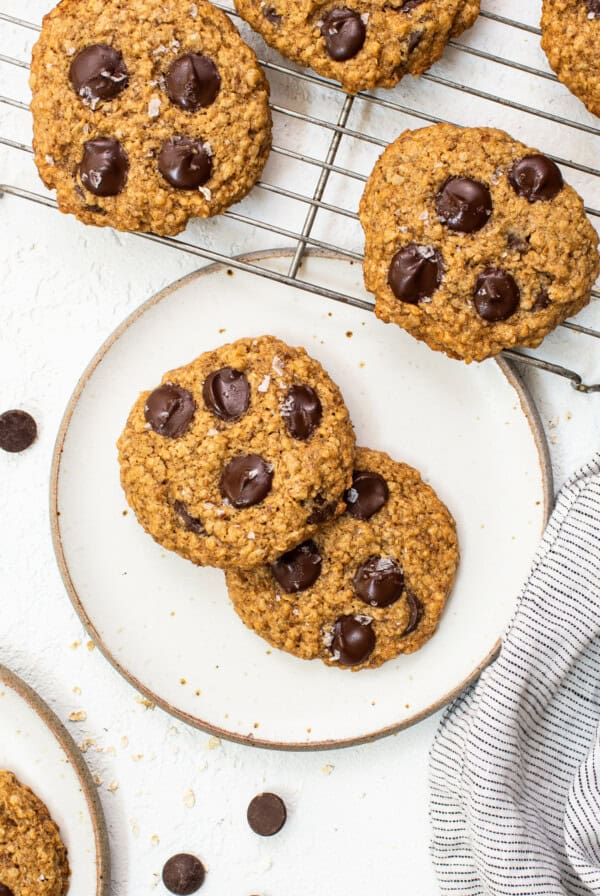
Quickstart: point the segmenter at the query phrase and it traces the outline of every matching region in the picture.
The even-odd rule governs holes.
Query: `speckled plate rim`
[[[59,524],[58,495],[62,452],[71,420],[80,397],[89,379],[106,354],[123,333],[145,313],[183,285],[205,275],[228,268],[226,263],[210,264],[180,278],[144,302],[123,321],[104,342],[83,372],[67,405],[58,433],[53,454],[50,481],[50,518],[53,543],[59,568],[66,590],[83,625],[106,659],[133,687],[153,703],[174,717],[193,727],[212,735],[248,746],[286,751],[316,751],[349,747],[371,742],[415,725],[448,704],[477,679],[483,670],[497,657],[501,644],[500,638],[483,661],[457,686],[419,713],[404,721],[390,725],[363,736],[340,740],[332,739],[313,742],[281,742],[265,740],[252,736],[239,735],[197,718],[175,707],[148,688],[113,655],[90,619],[71,578],[63,547]],[[495,362],[516,393],[533,437],[537,449],[543,489],[543,519],[545,527],[554,504],[553,476],[547,440],[537,408],[532,397],[514,366],[504,358],[498,357]],[[293,257],[293,249],[264,250],[238,256],[236,260],[245,263],[254,263],[276,258]],[[316,250],[307,251],[308,256],[348,261],[343,255]],[[335,301],[324,296],[324,301]]]
[[[96,852],[96,896],[110,896],[111,886],[111,864],[108,832],[100,800],[90,772],[75,742],[60,720],[33,688],[7,667],[0,663],[0,683],[14,691],[39,717],[52,734],[64,752],[76,775],[87,805],[93,829]]]

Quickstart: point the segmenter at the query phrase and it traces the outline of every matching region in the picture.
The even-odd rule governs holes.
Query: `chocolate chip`
[[[272,574],[284,591],[289,594],[300,592],[310,588],[320,576],[322,567],[322,558],[314,541],[308,540],[279,557],[271,566]]]
[[[529,237],[524,238],[516,233],[509,233],[507,237],[508,248],[520,255],[526,254],[530,249]]]
[[[389,489],[386,481],[380,474],[369,471],[362,471],[354,470],[351,488],[346,491],[344,498],[347,505],[347,512],[357,519],[368,520],[385,505],[389,497]]]
[[[359,13],[346,7],[339,7],[331,10],[325,15],[321,28],[321,33],[325,39],[326,51],[331,58],[336,61],[345,61],[357,55],[364,45],[366,34],[365,26]]]
[[[423,616],[424,610],[422,603],[411,591],[407,591],[406,596],[409,612],[409,620],[402,636],[404,637],[415,631],[419,624]]]
[[[202,861],[190,854],[183,853],[172,856],[165,864],[162,873],[162,879],[165,886],[170,892],[179,896],[188,896],[198,891],[204,883],[206,873]]]
[[[26,412],[18,409],[13,409],[0,414],[0,448],[6,452],[17,453],[25,450],[31,446],[37,437],[37,425],[32,416]]]
[[[250,828],[258,835],[266,837],[276,835],[283,827],[287,818],[287,810],[284,802],[278,795],[271,793],[263,793],[254,797],[248,807],[247,818]]]
[[[534,313],[535,312],[543,310],[549,306],[551,302],[550,297],[546,289],[542,289],[539,293],[537,298],[534,304],[531,309]]]
[[[293,438],[305,441],[311,436],[320,424],[322,417],[322,406],[316,391],[308,385],[293,385],[288,391],[281,408],[281,413],[286,423],[289,432]]]
[[[436,210],[443,223],[452,230],[465,233],[472,233],[481,229],[488,222],[493,207],[491,194],[489,188],[484,184],[471,178],[455,176],[448,178],[436,196]]]
[[[411,11],[422,4],[426,0],[406,0],[401,6],[401,11],[405,13]]]
[[[600,18],[600,0],[585,0],[587,10],[590,17],[595,18]]]
[[[382,608],[389,606],[399,600],[404,590],[404,572],[393,559],[373,555],[363,564],[358,569],[353,580],[353,587],[358,597],[366,603],[372,606]]]
[[[121,52],[105,44],[94,44],[83,49],[73,58],[69,70],[69,78],[76,93],[83,99],[84,103],[94,108],[98,101],[113,99],[127,87],[128,81],[128,72]]]
[[[532,154],[521,159],[514,164],[508,176],[509,182],[517,194],[525,198],[531,203],[539,201],[550,201],[562,190],[564,183],[561,172],[558,167],[553,161],[541,154]]]
[[[0,883],[0,896],[14,896],[13,891],[9,889],[6,885]]]
[[[187,53],[175,59],[169,68],[166,77],[166,87],[169,98],[174,104],[187,111],[194,112],[201,108],[209,107],[215,100],[220,90],[221,80],[217,68],[211,59],[203,55],[195,53]]]
[[[192,395],[188,390],[171,383],[167,383],[160,386],[149,395],[146,402],[144,412],[146,421],[155,432],[162,436],[173,438],[179,438],[187,431],[196,410],[196,404]]]
[[[474,295],[474,304],[479,315],[488,322],[496,322],[506,320],[516,312],[520,301],[520,291],[512,275],[500,269],[488,268],[481,273],[477,280]]]
[[[341,665],[352,666],[360,664],[366,661],[375,647],[375,635],[372,628],[372,621],[366,617],[357,617],[350,615],[341,615],[334,623],[330,649],[334,658],[338,660]]]
[[[388,274],[388,282],[396,298],[410,304],[416,304],[420,301],[431,296],[440,285],[442,277],[442,264],[440,254],[430,246],[423,246],[411,243],[396,252],[392,259]]]
[[[408,52],[411,53],[418,47],[422,40],[424,36],[424,31],[415,31],[410,34],[408,44]],[[418,2],[422,2],[422,0],[418,0]],[[401,11],[405,11],[404,9]]]
[[[271,490],[273,477],[273,467],[256,454],[241,455],[233,459],[223,470],[220,481],[220,490],[222,497],[227,499],[236,508],[245,508],[255,505],[263,500]]]
[[[230,367],[225,367],[211,373],[206,379],[203,386],[203,396],[206,407],[219,418],[228,422],[240,418],[248,409],[250,402],[250,385],[245,374]]]
[[[194,517],[189,514],[186,504],[180,501],[175,501],[173,505],[174,510],[180,518],[185,529],[192,531],[197,534],[202,535],[207,534],[200,519]]]
[[[335,514],[338,505],[338,501],[326,502],[324,497],[321,495],[317,495],[314,499],[312,509],[307,521],[308,524],[321,524],[332,518]]]
[[[263,16],[273,25],[277,26],[281,25],[282,20],[282,16],[276,12],[276,11],[272,6],[268,6],[263,9]]]
[[[105,197],[118,195],[123,189],[126,183],[129,166],[128,157],[118,140],[108,137],[98,137],[84,143],[83,154],[79,169],[82,183],[88,191],[97,196]]]
[[[175,188],[185,190],[194,190],[206,183],[211,176],[213,168],[212,158],[203,142],[186,137],[175,136],[163,142],[158,157],[158,169],[167,182]]]

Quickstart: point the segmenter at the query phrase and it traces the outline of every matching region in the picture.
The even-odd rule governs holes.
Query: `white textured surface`
[[[60,417],[77,377],[102,340],[133,309],[158,289],[197,266],[195,260],[129,236],[85,229],[74,221],[9,197],[0,203],[0,406],[30,409],[40,424],[40,441],[23,456],[0,456],[0,658],[33,685],[64,721],[72,711],[86,711],[86,721],[69,725],[79,742],[91,741],[85,755],[97,776],[111,834],[115,896],[136,896],[150,892],[164,859],[181,848],[198,852],[209,866],[206,896],[268,896],[375,892],[389,896],[405,889],[418,896],[436,892],[427,856],[426,762],[436,720],[373,745],[325,754],[293,755],[262,752],[224,743],[218,744],[144,705],[87,641],[64,592],[54,561],[48,527],[48,475],[53,443]],[[499,108],[423,82],[405,84],[394,96],[464,123],[496,123],[529,142],[583,162],[597,163],[597,138],[505,109],[499,121]],[[557,481],[596,450],[600,434],[600,396],[577,396],[567,384],[545,374],[528,375],[549,434]],[[451,52],[436,70],[591,124],[597,124],[561,86],[523,76],[515,83],[512,72]],[[290,820],[280,837],[260,842],[247,828],[244,816],[249,797],[265,787],[279,791],[290,804]],[[194,233],[232,253],[283,244],[280,239],[230,223],[193,224]],[[595,342],[561,333],[548,340],[545,352],[583,369],[591,377],[600,377],[599,353]],[[0,180],[41,189],[28,157],[0,149]],[[518,45],[502,44],[500,52],[529,64],[546,65],[535,37],[520,34]],[[353,123],[391,137],[407,123],[404,117],[380,112],[367,121],[357,114]],[[525,8],[521,0],[488,1],[487,8],[536,23],[539,12],[538,1]],[[50,3],[33,0],[1,0],[0,9],[38,22]],[[0,132],[30,140],[27,115],[1,107]],[[467,40],[495,50],[507,33],[481,20]],[[2,92],[26,98],[25,73],[3,65],[0,69]],[[305,88],[294,90],[293,103],[324,114],[329,100]],[[594,179],[569,171],[569,179],[581,189],[590,205],[600,206],[600,191]],[[318,235],[361,248],[355,225],[336,233],[325,218]],[[26,58],[23,33],[2,24],[3,50]],[[277,140],[296,146],[299,131],[288,122],[278,123]],[[597,305],[580,316],[582,320],[600,325]],[[312,128],[308,147],[315,156],[323,147]],[[247,208],[264,212],[264,196],[250,198]],[[275,178],[284,162],[274,158],[268,173]],[[304,179],[296,187],[308,191],[311,185]],[[359,165],[342,150],[341,159]],[[344,202],[356,202],[349,190]],[[278,78],[276,92],[286,89]]]

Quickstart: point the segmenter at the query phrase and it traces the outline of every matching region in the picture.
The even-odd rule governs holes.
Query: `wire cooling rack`
[[[542,133],[549,128],[568,136],[559,144],[571,147],[574,137],[588,142],[578,161],[548,152],[550,157],[569,170],[583,196],[589,183],[600,186],[600,170],[593,164],[595,151],[592,147],[600,133],[591,116],[572,117],[573,105],[567,106],[564,115],[548,108],[539,88],[557,80],[548,70],[495,52],[496,47],[538,44],[540,29],[485,9],[481,13],[482,46],[472,44],[467,34],[451,43],[448,52],[466,64],[458,77],[456,64],[446,76],[443,62],[419,80],[433,95],[430,103],[421,90],[401,87],[391,91],[362,92],[353,97],[346,94],[341,87],[307,70],[300,70],[263,47],[260,60],[270,77],[273,89],[274,143],[270,162],[254,192],[265,194],[265,202],[249,203],[254,214],[246,214],[247,200],[221,216],[231,225],[276,235],[280,246],[293,250],[287,273],[236,258],[211,248],[220,235],[212,222],[196,222],[183,236],[172,238],[148,234],[134,235],[178,251],[306,290],[312,293],[372,311],[374,305],[361,294],[344,294],[306,278],[301,265],[307,250],[314,249],[337,254],[361,263],[361,237],[356,210],[358,199],[377,155],[404,127],[450,120],[444,113],[467,102],[476,115],[492,104],[497,120],[510,131],[509,122],[524,116]],[[503,353],[509,359],[567,379],[579,393],[600,392],[600,382],[586,382],[579,372],[556,360],[527,351],[511,350]],[[594,339],[600,339],[600,331],[568,320],[561,327],[578,339],[569,357],[589,359]],[[51,195],[12,184],[2,184],[0,193],[56,210],[57,204]],[[14,33],[35,37],[40,25],[0,11],[0,24]],[[0,74],[5,65],[9,71],[28,70],[28,61],[0,52]],[[27,101],[0,94],[0,105],[18,114],[29,112]],[[0,134],[0,143],[12,150],[32,155],[32,147],[11,135]],[[238,22],[239,18],[231,5],[216,4]],[[498,85],[497,94],[478,88],[479,83]],[[600,210],[586,206],[589,217],[600,222]],[[288,127],[297,123],[308,138],[298,141],[298,130]],[[515,76],[520,79],[516,93],[509,79]],[[530,104],[521,101],[523,92],[535,100]],[[316,90],[322,102],[311,102]]]

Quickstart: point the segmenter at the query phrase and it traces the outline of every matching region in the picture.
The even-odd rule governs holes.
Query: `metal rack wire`
[[[137,238],[160,244],[174,250],[300,288],[309,292],[371,311],[374,303],[361,296],[342,293],[301,276],[301,265],[307,250],[314,249],[338,254],[357,262],[362,261],[362,254],[336,241],[319,238],[315,233],[319,216],[329,215],[355,223],[359,219],[355,210],[325,199],[327,188],[333,177],[340,177],[356,185],[363,185],[367,176],[339,162],[340,149],[348,140],[371,147],[380,152],[388,141],[348,125],[352,113],[359,105],[387,113],[398,113],[429,124],[445,120],[423,109],[401,103],[395,90],[382,95],[363,91],[354,97],[346,94],[340,86],[306,70],[298,70],[283,61],[261,58],[261,64],[272,75],[292,79],[298,84],[319,87],[342,100],[335,121],[273,102],[271,106],[275,119],[296,120],[329,136],[322,158],[285,146],[277,140],[277,125],[274,131],[273,155],[307,166],[319,175],[309,196],[288,186],[261,180],[256,188],[289,203],[300,204],[304,210],[300,228],[288,229],[277,222],[288,219],[275,214],[270,221],[235,210],[226,211],[224,217],[245,227],[252,227],[274,234],[293,251],[288,270],[284,272],[236,258],[189,240],[188,236],[172,238],[148,234],[135,234]],[[514,112],[522,113],[596,137],[600,136],[600,128],[459,82],[430,70],[422,79],[440,87],[465,94],[477,101],[491,102]],[[509,359],[567,379],[576,391],[583,393],[600,392],[600,383],[584,382],[581,373],[530,352],[511,350],[503,353]],[[556,81],[555,76],[549,72],[453,39],[451,46],[456,52],[540,79]],[[1,184],[0,193],[53,209],[57,209],[57,202],[48,194],[40,193],[12,184]],[[527,35],[539,36],[539,29],[489,11],[481,11],[484,19]],[[39,25],[0,11],[0,23],[29,32],[39,32]],[[583,175],[600,176],[600,170],[585,164],[550,154],[559,164]],[[600,339],[600,330],[567,321],[561,326],[581,338]],[[33,154],[30,145],[0,134],[0,144],[22,153]],[[28,105],[21,100],[0,94],[0,105],[28,113]],[[30,67],[26,61],[0,53],[0,64],[26,70]],[[589,216],[600,221],[600,209],[585,207]],[[233,17],[238,16],[230,5],[215,4]],[[592,296],[600,298],[600,291],[595,289]]]

